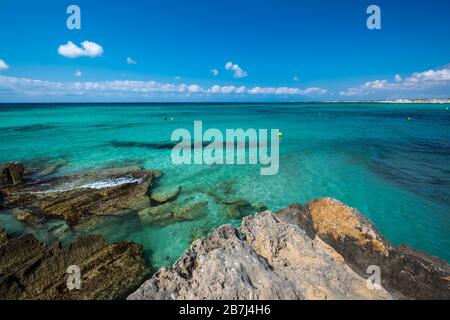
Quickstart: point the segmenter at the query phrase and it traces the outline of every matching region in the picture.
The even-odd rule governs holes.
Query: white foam
[[[87,184],[81,186],[78,188],[98,189],[102,189],[114,187],[126,184],[136,183],[140,183],[144,180],[140,178],[119,178],[115,179],[112,179],[102,180]]]
[[[36,194],[57,193],[70,191],[78,189],[102,189],[114,187],[126,184],[136,183],[140,183],[144,180],[141,178],[126,178],[121,178],[101,180],[86,184],[79,186],[61,187],[63,188],[45,190],[41,191],[27,192],[21,192],[16,194],[26,194],[24,193]]]

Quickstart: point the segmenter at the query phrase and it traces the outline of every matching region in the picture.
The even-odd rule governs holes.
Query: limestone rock
[[[110,245],[100,236],[89,236],[78,238],[72,245],[63,248],[59,242],[49,246],[38,241],[33,235],[29,234],[15,238],[8,238],[4,232],[0,231],[0,299],[102,299],[122,299],[135,289],[142,282],[149,271],[145,265],[142,247],[131,242],[122,242]],[[81,290],[75,289],[71,291],[67,288],[67,268],[72,265],[77,265],[81,270]]]
[[[312,240],[298,226],[285,222],[268,211],[254,217],[245,217],[239,230],[229,225],[222,226],[204,239],[195,241],[180,259],[170,268],[163,268],[127,298],[139,300],[143,299],[391,299],[391,295],[383,289],[373,291],[367,287],[366,281],[347,266],[341,256],[319,238]]]
[[[366,274],[367,266],[376,265],[381,268],[381,278],[383,286],[389,290],[400,293],[407,297],[415,299],[450,299],[450,267],[443,261],[419,251],[415,251],[406,247],[396,248],[385,239],[368,219],[355,209],[349,207],[334,199],[327,198],[311,201],[306,206],[310,214],[298,215],[299,225],[313,224],[315,233],[323,240],[337,251],[355,271],[361,275]]]
[[[290,223],[299,225],[301,229],[303,229],[311,240],[315,238],[315,232],[313,223],[308,210],[300,204],[296,203],[289,206],[289,207],[282,209],[277,212],[277,216]]]

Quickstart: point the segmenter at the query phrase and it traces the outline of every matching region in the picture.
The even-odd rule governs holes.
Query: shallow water
[[[217,199],[245,199],[254,204],[262,203],[274,211],[295,202],[303,203],[315,198],[327,196],[336,198],[358,209],[371,219],[385,236],[395,244],[405,243],[450,261],[450,112],[446,105],[416,104],[250,104],[207,105],[187,104],[161,105],[0,105],[0,163],[13,160],[34,166],[51,162],[64,162],[58,173],[62,175],[112,167],[133,166],[161,170],[164,174],[155,187],[165,189],[182,184],[181,199],[187,202],[209,201],[209,215],[194,222],[181,222],[162,226],[142,224],[135,214],[109,218],[86,233],[102,233],[110,242],[128,239],[143,244],[148,262],[155,268],[172,263],[189,245],[194,233],[209,231],[225,222],[239,225],[239,221],[224,217],[224,209]],[[170,156],[173,144],[170,140],[173,129],[186,128],[192,131],[194,120],[202,120],[204,129],[249,128],[278,128],[283,134],[280,147],[280,171],[275,176],[260,176],[259,166],[243,165],[173,165]],[[68,241],[76,235],[66,232],[57,232],[61,223],[55,220],[35,231],[16,221],[5,211],[0,217],[0,225],[17,234],[33,230],[42,240],[51,241],[61,239]],[[106,181],[99,181],[94,187],[102,186]]]

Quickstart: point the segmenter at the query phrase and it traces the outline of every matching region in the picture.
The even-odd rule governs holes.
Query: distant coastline
[[[340,100],[306,101],[228,101],[216,101],[194,102],[179,102],[175,101],[157,102],[153,101],[143,102],[134,101],[112,102],[33,102],[0,102],[0,106],[3,105],[87,105],[85,104],[94,105],[125,105],[123,104],[132,105],[244,105],[252,105],[271,104],[275,103],[284,105],[297,104],[324,104],[331,103],[335,104],[344,103],[379,103],[402,104],[450,104],[450,98],[431,98],[429,99],[402,99],[380,100]]]
[[[108,101],[100,102],[25,102],[0,102],[0,106],[3,105],[75,105],[83,105],[87,104],[92,105],[122,105],[126,104],[133,105],[198,105],[206,104],[211,105],[240,105],[245,104],[250,105],[273,104],[273,103],[290,105],[289,104],[334,103],[398,103],[409,104],[407,103],[416,104],[424,103],[435,104],[450,104],[450,98],[432,98],[428,99],[408,99],[374,100],[345,100],[301,101],[215,101],[193,102],[171,101],[162,102],[152,101],[124,101],[106,102]]]
[[[330,101],[328,102],[355,103],[394,103],[401,104],[399,103],[409,104],[418,103],[416,104],[421,104],[425,103],[430,104],[443,104],[450,103],[450,98],[432,98],[428,99],[406,99],[384,100],[357,100],[335,101]]]

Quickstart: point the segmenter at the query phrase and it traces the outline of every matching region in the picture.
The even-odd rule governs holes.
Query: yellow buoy
[[[280,132],[279,131],[278,135],[280,138],[284,135]]]

